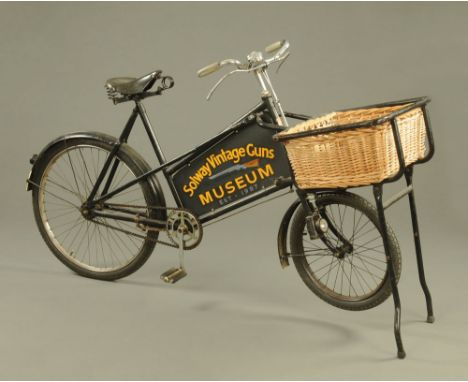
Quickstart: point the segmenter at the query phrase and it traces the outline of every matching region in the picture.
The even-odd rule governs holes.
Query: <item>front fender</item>
[[[283,269],[289,266],[287,240],[290,223],[293,216],[295,212],[302,202],[298,199],[293,202],[284,215],[281,221],[279,229],[277,239],[278,251],[280,262]]]

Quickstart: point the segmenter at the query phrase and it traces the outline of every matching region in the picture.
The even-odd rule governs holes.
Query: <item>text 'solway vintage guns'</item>
[[[420,281],[426,297],[429,323],[434,321],[430,294],[425,281],[412,180],[414,165],[427,161],[433,156],[434,146],[426,106],[429,101],[427,97],[409,99],[334,112],[318,118],[284,111],[270,81],[267,69],[274,63],[281,63],[289,56],[287,40],[266,47],[267,58],[260,52],[251,52],[244,63],[230,58],[200,69],[198,76],[203,77],[225,67],[234,68],[216,83],[208,96],[229,76],[238,73],[252,73],[259,82],[262,101],[211,139],[172,160],[166,160],[142,103],[143,99],[158,95],[173,87],[174,80],[158,70],[140,78],[112,78],[105,85],[113,103],[134,102],[134,109],[119,138],[98,132],[79,132],[58,137],[30,160],[33,165],[27,181],[28,190],[32,190],[34,215],[42,237],[59,260],[80,275],[103,280],[114,280],[131,274],[144,264],[158,242],[178,249],[179,265],[161,274],[164,281],[174,283],[185,276],[184,251],[195,248],[202,241],[203,226],[225,218],[242,207],[249,208],[264,199],[270,200],[289,192],[296,192],[298,198],[287,210],[280,224],[278,236],[279,259],[284,268],[292,260],[302,280],[319,297],[337,307],[350,310],[365,310],[379,305],[392,294],[395,306],[394,328],[399,358],[405,357],[400,332],[400,303],[397,285],[401,269],[400,249],[396,237],[386,221],[384,210],[404,196],[409,197]],[[160,165],[153,169],[127,142],[137,117],[141,119]],[[407,187],[386,202],[382,200],[383,184],[406,177]],[[376,207],[347,189],[366,185],[373,187]],[[168,207],[156,174],[163,174],[175,202],[174,206]],[[293,120],[302,121],[289,128]],[[168,237],[164,240],[159,237],[162,232]]]

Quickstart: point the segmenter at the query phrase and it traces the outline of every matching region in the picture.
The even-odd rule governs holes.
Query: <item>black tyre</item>
[[[35,219],[43,238],[56,257],[69,268],[82,276],[103,280],[115,280],[126,276],[138,270],[150,256],[155,246],[158,235],[157,231],[143,232],[133,223],[98,217],[86,220],[80,210],[82,203],[86,200],[107,156],[113,147],[111,143],[97,137],[95,138],[73,138],[51,147],[37,164],[37,174],[36,179],[39,186],[33,186],[32,199]],[[149,165],[133,150],[125,144],[120,147],[118,155],[119,164],[109,191],[133,179],[149,170]],[[129,204],[146,206],[159,205],[159,196],[155,195],[148,181],[143,181],[122,192],[109,200],[110,203]],[[158,218],[159,212],[153,212],[148,208],[143,208],[143,216]]]
[[[389,263],[386,258],[376,209],[362,197],[349,193],[329,193],[316,196],[316,203],[321,215],[328,223],[328,229],[321,239],[311,240],[306,228],[306,214],[300,206],[292,222],[290,237],[290,244],[293,261],[300,276],[306,285],[319,297],[330,304],[342,309],[351,310],[365,310],[375,307],[387,299],[392,292],[389,273]],[[392,230],[387,224],[390,247],[394,261],[397,281],[401,272],[401,257],[398,242]]]

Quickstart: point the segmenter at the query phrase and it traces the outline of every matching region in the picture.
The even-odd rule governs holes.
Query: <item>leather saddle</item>
[[[163,71],[157,70],[139,78],[131,77],[120,77],[112,78],[107,80],[105,86],[109,95],[115,97],[115,93],[119,93],[124,96],[128,96],[143,93],[151,89],[151,88],[160,76]]]

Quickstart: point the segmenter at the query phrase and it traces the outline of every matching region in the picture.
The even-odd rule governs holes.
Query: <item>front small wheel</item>
[[[349,193],[328,193],[316,196],[316,204],[321,216],[329,223],[328,231],[316,240],[311,240],[306,227],[306,214],[302,208],[298,209],[292,223],[290,238],[291,255],[297,270],[304,283],[319,297],[330,304],[342,309],[351,310],[364,310],[372,308],[380,304],[388,298],[392,292],[389,273],[390,263],[386,257],[376,209],[362,197]],[[396,276],[398,281],[401,271],[401,257],[399,245],[391,228],[387,225],[390,248],[394,262]]]

